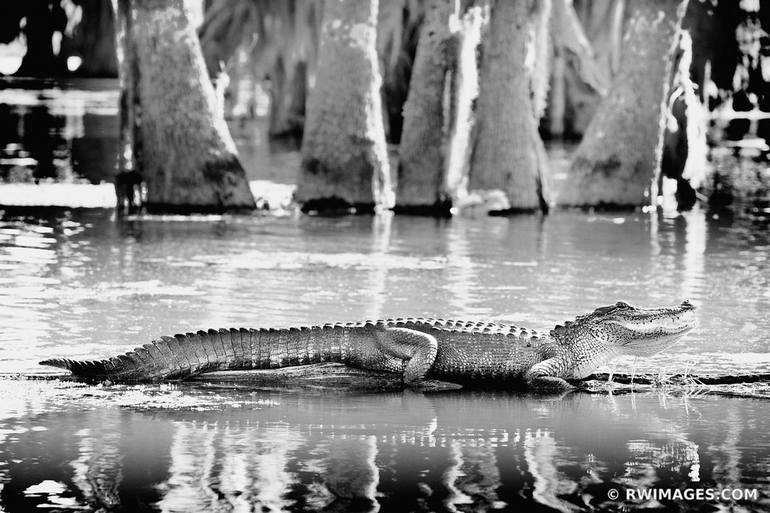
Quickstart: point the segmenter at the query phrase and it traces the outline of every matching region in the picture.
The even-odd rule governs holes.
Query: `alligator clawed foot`
[[[565,380],[561,378],[550,376],[537,376],[528,380],[527,385],[527,391],[536,394],[562,394],[576,390],[576,387],[572,385]]]

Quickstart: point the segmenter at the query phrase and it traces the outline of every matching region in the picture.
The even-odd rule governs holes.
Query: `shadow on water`
[[[107,389],[60,386],[55,393],[35,391],[45,383],[7,382],[9,401],[2,407],[1,503],[8,508],[61,507],[135,511],[244,510],[335,511],[484,511],[494,509],[576,511],[592,509],[612,511],[622,502],[633,509],[645,504],[607,498],[610,490],[661,488],[758,488],[757,498],[736,503],[758,508],[770,500],[766,474],[770,458],[767,418],[763,402],[743,400],[717,401],[710,398],[673,398],[648,394],[621,397],[574,395],[559,400],[494,393],[459,393],[375,395],[215,391],[190,387],[114,387]],[[679,508],[672,502],[662,501],[662,509]]]

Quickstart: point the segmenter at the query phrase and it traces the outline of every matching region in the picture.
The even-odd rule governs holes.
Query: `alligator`
[[[618,354],[648,356],[667,349],[696,325],[695,307],[687,301],[673,307],[643,309],[621,301],[556,326],[547,334],[508,324],[419,318],[406,318],[284,329],[223,329],[165,336],[123,355],[98,361],[80,361],[68,359],[48,359],[40,364],[68,369],[78,378],[91,381],[138,382],[183,379],[209,372],[227,370],[272,369],[326,362],[335,362],[359,369],[400,374],[406,387],[419,387],[425,380],[432,379],[472,386],[514,387],[519,384],[531,390],[564,391],[574,388],[567,380],[582,380]]]

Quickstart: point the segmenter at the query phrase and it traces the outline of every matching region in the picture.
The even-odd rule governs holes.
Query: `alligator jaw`
[[[669,348],[697,325],[695,307],[688,301],[684,301],[680,305],[670,308],[648,309],[633,309],[632,311],[618,312],[613,315],[618,318],[605,321],[606,329],[616,337],[615,343],[620,353],[636,356],[649,356]],[[617,329],[612,329],[613,324]]]

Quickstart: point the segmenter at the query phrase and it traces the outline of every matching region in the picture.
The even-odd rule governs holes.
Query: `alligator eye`
[[[618,301],[616,304],[616,307],[621,308],[631,308],[631,305],[627,303],[622,301]]]

